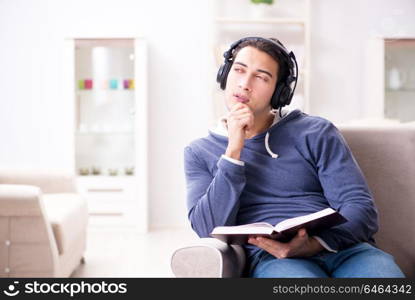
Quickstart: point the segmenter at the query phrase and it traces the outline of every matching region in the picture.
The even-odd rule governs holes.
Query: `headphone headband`
[[[220,68],[217,75],[217,81],[220,85],[220,88],[224,90],[226,86],[227,77],[233,63],[233,58],[234,50],[242,43],[246,41],[260,41],[265,42],[275,47],[276,52],[281,62],[287,63],[288,69],[288,77],[279,79],[271,99],[271,104],[272,108],[277,109],[289,104],[290,104],[292,98],[297,84],[298,76],[298,65],[294,53],[288,51],[282,43],[278,39],[273,40],[260,37],[246,37],[232,43],[230,47],[223,55],[225,59],[223,64]],[[295,85],[292,87],[292,82]]]

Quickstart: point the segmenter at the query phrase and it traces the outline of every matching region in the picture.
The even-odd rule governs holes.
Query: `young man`
[[[225,63],[219,70],[217,79],[225,93],[225,102],[229,113],[207,137],[196,140],[186,147],[184,155],[188,200],[188,216],[193,228],[200,237],[208,237],[213,228],[217,226],[265,222],[275,224],[285,219],[315,212],[330,206],[337,210],[349,221],[341,225],[325,230],[314,236],[309,236],[305,229],[300,229],[296,237],[286,243],[264,238],[251,238],[245,248],[248,260],[247,276],[256,277],[403,277],[403,274],[390,255],[373,246],[374,241],[372,235],[378,230],[377,213],[372,197],[365,180],[345,141],[332,123],[322,118],[307,115],[299,110],[283,111],[282,107],[290,103],[297,82],[298,70],[294,54],[288,52],[278,40],[250,37],[236,41],[224,55]]]

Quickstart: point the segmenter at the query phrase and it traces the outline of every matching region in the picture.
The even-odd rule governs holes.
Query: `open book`
[[[273,226],[271,224],[262,222],[235,226],[219,226],[214,228],[210,235],[211,236],[229,244],[245,244],[250,236],[262,236],[283,242],[287,242],[295,236],[300,228],[305,228],[309,236],[316,234],[320,231],[343,223],[347,221],[341,214],[331,208],[327,208],[320,211],[310,214],[284,220]]]

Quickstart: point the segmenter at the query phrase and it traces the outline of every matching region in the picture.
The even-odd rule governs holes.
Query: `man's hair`
[[[265,40],[255,39],[247,40],[239,44],[235,49],[232,55],[234,59],[240,50],[245,47],[250,46],[255,48],[266,53],[272,57],[277,63],[279,67],[278,72],[277,83],[279,83],[281,79],[287,78],[289,74],[288,69],[288,65],[281,57],[282,55],[280,50],[278,50],[278,47],[269,42]],[[273,38],[268,39],[277,43],[277,40]]]

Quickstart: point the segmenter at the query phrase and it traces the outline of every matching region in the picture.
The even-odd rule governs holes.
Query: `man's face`
[[[234,62],[228,75],[225,93],[225,99],[228,110],[236,103],[241,102],[249,106],[253,111],[254,115],[259,115],[263,113],[269,113],[271,108],[270,104],[271,98],[277,82],[278,66],[277,62],[268,54],[251,46],[247,46],[240,50],[234,60]]]

